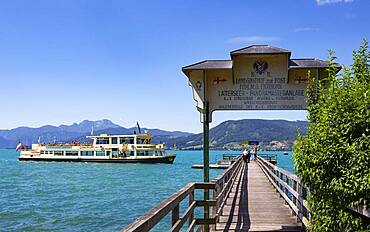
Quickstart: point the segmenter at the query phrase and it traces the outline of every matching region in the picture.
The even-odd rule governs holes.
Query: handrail
[[[277,158],[277,155],[275,154],[259,154],[258,156],[264,159],[265,160],[270,161],[275,160],[276,162]]]
[[[309,190],[303,184],[298,176],[291,173],[272,164],[260,156],[257,158],[257,162],[260,166],[272,184],[284,199],[289,206],[306,227],[309,225],[310,212],[307,203],[307,195]],[[346,208],[365,217],[370,218],[370,208],[365,205],[351,205]]]
[[[194,231],[196,226],[211,225],[215,225],[218,218],[217,216],[220,209],[223,200],[231,190],[232,184],[235,180],[236,175],[242,166],[242,159],[240,156],[234,163],[217,178],[216,178],[210,183],[190,183],[138,218],[133,222],[124,228],[122,231],[129,232],[137,232],[148,231],[156,225],[167,215],[172,211],[172,226],[170,231],[180,231],[187,221],[188,223],[188,227],[187,231]],[[212,207],[212,213],[211,218],[194,218],[194,212],[196,207]],[[195,200],[195,190],[201,190],[209,189],[213,191],[213,199],[205,201],[203,200]],[[188,207],[180,218],[180,204],[185,198],[189,199]]]
[[[348,209],[349,209],[365,217],[370,218],[370,207],[369,207],[366,205],[355,205],[353,204],[348,207]]]
[[[284,199],[285,201],[290,207],[293,212],[303,224],[307,227],[309,224],[310,212],[308,208],[306,199],[308,190],[303,184],[298,176],[291,173],[287,171],[272,164],[261,157],[257,157],[257,162],[271,183]]]
[[[218,221],[218,217],[220,214],[225,203],[224,199],[228,196],[234,183],[236,178],[235,178],[238,172],[241,168],[243,163],[242,161],[242,157],[239,157],[236,162],[235,162],[217,178],[216,178],[211,182],[215,184],[215,186],[213,194],[213,199],[216,200],[216,206],[213,211],[213,215],[216,217],[216,221]]]

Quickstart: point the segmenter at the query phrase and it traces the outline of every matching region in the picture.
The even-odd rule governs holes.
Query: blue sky
[[[12,128],[20,126],[32,126],[69,124],[87,119],[93,120],[107,118],[123,126],[134,126],[137,120],[144,127],[200,132],[202,128],[187,80],[180,67],[206,59],[229,59],[229,51],[253,44],[267,44],[292,50],[292,58],[302,58],[313,57],[325,59],[329,48],[334,48],[341,64],[351,64],[352,50],[359,46],[363,38],[369,38],[370,32],[369,20],[370,0],[342,0],[227,1],[195,0],[147,1],[78,0],[50,1],[5,0],[0,2],[0,101],[1,105],[0,128]],[[307,113],[300,111],[275,111],[214,112],[212,127],[227,119],[260,118],[271,119],[304,120]]]

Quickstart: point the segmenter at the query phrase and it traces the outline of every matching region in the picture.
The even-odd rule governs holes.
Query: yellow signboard
[[[320,78],[326,74],[325,69],[329,66],[327,62],[316,59],[290,59],[290,51],[265,45],[263,46],[252,46],[231,52],[231,60],[210,60],[197,63],[183,68],[183,72],[188,76],[190,85],[193,89],[193,93],[197,108],[202,114],[207,101],[209,105],[210,121],[212,120],[212,112],[219,110],[303,110],[308,106],[305,101],[306,95],[306,86],[309,72],[312,78]]]

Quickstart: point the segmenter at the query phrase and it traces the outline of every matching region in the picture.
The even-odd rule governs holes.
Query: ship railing
[[[135,147],[138,149],[152,149],[158,147],[154,144],[137,144]]]
[[[38,145],[43,147],[50,148],[57,148],[61,147],[64,148],[81,147],[93,147],[93,144],[91,143],[79,143],[75,142],[77,143],[56,143],[44,144],[40,144]]]
[[[28,151],[32,150],[32,147],[30,146],[22,146],[24,147],[20,150],[24,151]]]
[[[168,215],[171,214],[171,229],[168,231],[180,231],[181,229],[185,229],[190,232],[199,229],[204,231],[208,231],[210,227],[215,225],[218,218],[219,213],[222,208],[226,198],[229,193],[238,173],[242,166],[242,160],[240,156],[237,161],[221,174],[220,176],[209,183],[190,183],[171,196],[166,199],[156,206],[147,212],[123,229],[122,231],[129,232],[149,231],[159,223]],[[212,200],[196,200],[196,190],[212,190]],[[202,207],[203,209],[211,207],[211,214],[209,218],[199,217],[195,213],[196,207]],[[180,218],[180,209],[181,203],[186,203],[186,197],[188,200],[188,205],[184,212]],[[187,224],[187,229],[182,227]]]
[[[301,180],[298,176],[287,171],[272,164],[267,160],[258,155],[257,162],[269,180],[276,190],[285,201],[285,203],[292,209],[292,214],[296,216],[305,226],[309,226],[310,213],[307,202],[307,196],[308,190],[303,184]]]

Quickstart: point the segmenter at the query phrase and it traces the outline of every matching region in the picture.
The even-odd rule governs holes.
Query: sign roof
[[[231,57],[235,56],[236,55],[252,55],[259,54],[257,55],[266,54],[288,54],[290,57],[291,51],[284,49],[271,46],[267,45],[252,45],[247,47],[246,47],[232,51],[230,53]]]

